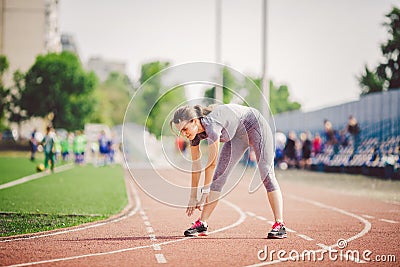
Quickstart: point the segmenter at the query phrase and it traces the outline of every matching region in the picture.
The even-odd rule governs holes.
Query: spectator
[[[60,141],[61,149],[62,160],[64,161],[68,161],[69,157],[70,145],[69,139],[69,135],[67,133],[67,136],[66,136]]]
[[[301,155],[300,166],[302,168],[306,168],[308,169],[311,165],[311,158],[312,146],[311,142],[306,133],[301,133],[300,137],[301,143],[301,151],[302,157]]]
[[[100,161],[101,161],[99,165],[102,166],[106,165],[107,163],[107,159],[109,152],[109,146],[108,141],[106,136],[105,131],[101,131],[98,139],[100,156]]]
[[[38,144],[36,138],[36,131],[38,130],[34,129],[29,140],[29,142],[31,154],[30,160],[33,161],[35,160],[35,153],[37,152]]]
[[[81,165],[83,164],[84,160],[84,156],[86,145],[86,138],[84,134],[79,130],[75,132],[75,136],[73,140],[73,149],[75,156],[75,163]]]
[[[326,119],[324,121],[324,128],[325,132],[326,144],[329,145],[333,146],[334,155],[338,153],[339,149],[338,144],[338,139],[336,135],[336,131],[334,130],[332,125],[330,121]]]
[[[176,145],[177,151],[182,153],[184,154],[186,150],[187,146],[187,144],[184,138],[180,136],[179,135],[176,139]]]
[[[284,150],[285,158],[289,167],[295,167],[297,166],[296,147],[296,139],[297,139],[296,135],[294,131],[291,131],[288,136]]]
[[[346,148],[349,144],[348,135],[347,135],[345,130],[341,130],[339,133],[339,143],[342,148]]]
[[[313,143],[312,146],[313,151],[314,155],[317,155],[321,153],[322,151],[322,140],[319,133],[316,133],[314,137]]]
[[[353,153],[354,155],[357,151],[359,144],[359,138],[360,128],[356,119],[354,116],[350,115],[349,118],[349,120],[346,129],[347,131],[350,135],[352,140],[353,146]]]
[[[46,129],[46,134],[43,139],[41,143],[43,147],[44,153],[45,154],[44,165],[44,166],[46,170],[49,166],[49,161],[50,163],[50,169],[53,173],[54,172],[55,152],[55,134],[53,128],[49,125]]]

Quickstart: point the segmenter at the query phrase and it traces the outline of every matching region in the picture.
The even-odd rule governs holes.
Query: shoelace
[[[202,222],[199,220],[201,219],[197,220],[198,221],[194,222],[191,228],[194,229],[202,225]]]
[[[283,225],[284,227],[284,224],[280,222],[275,222],[275,223],[272,227],[273,230],[279,230]]]

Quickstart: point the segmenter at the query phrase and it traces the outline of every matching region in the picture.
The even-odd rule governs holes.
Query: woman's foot
[[[272,230],[268,233],[268,238],[271,239],[282,239],[287,237],[287,235],[284,223],[282,222],[274,222],[276,223],[272,226]]]
[[[208,225],[199,219],[195,222],[194,222],[192,226],[184,232],[184,235],[187,236],[206,236],[208,235],[207,228],[208,230]]]

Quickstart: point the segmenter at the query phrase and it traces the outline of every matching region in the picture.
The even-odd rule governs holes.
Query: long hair
[[[206,107],[204,107],[200,105],[190,106],[186,105],[178,108],[175,112],[173,118],[170,122],[170,127],[173,132],[174,132],[173,128],[173,124],[177,124],[183,121],[192,121],[192,120],[197,118],[201,118],[209,114],[215,108],[216,104],[213,104]]]

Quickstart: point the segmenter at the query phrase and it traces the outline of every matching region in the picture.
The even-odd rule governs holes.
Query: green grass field
[[[64,172],[53,174],[9,188],[0,190],[0,236],[5,236],[42,231],[71,226],[106,218],[121,211],[128,203],[125,186],[123,169],[120,165],[98,168],[88,165],[81,167],[77,166]],[[17,179],[35,172],[32,168],[32,163],[26,158],[1,156],[0,161],[1,184]]]

